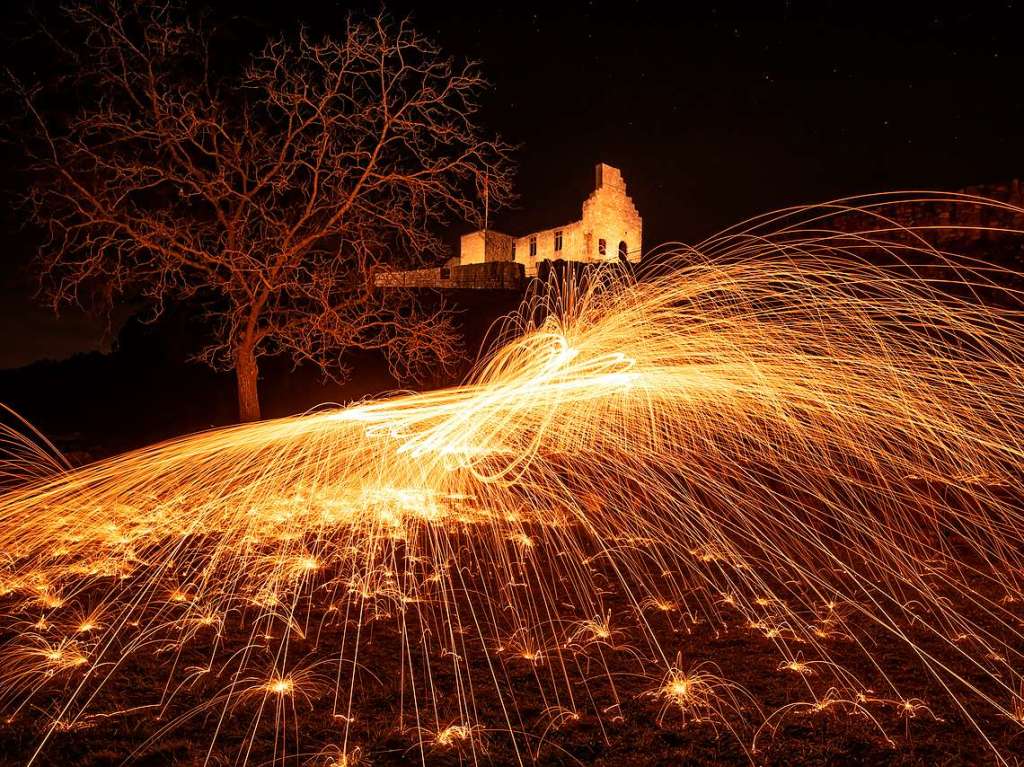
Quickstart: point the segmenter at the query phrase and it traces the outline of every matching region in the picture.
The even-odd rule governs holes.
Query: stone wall
[[[944,199],[940,194],[921,195],[921,199],[884,204],[871,209],[873,213],[843,212],[822,220],[818,225],[835,231],[857,234],[881,230],[878,237],[888,242],[888,255],[881,251],[860,251],[862,242],[841,243],[858,249],[860,255],[885,262],[894,254],[906,258],[909,254],[900,247],[919,249],[924,245],[935,248],[940,258],[930,257],[927,251],[914,253],[912,260],[916,274],[950,288],[948,266],[938,259],[948,255],[975,259],[1007,270],[986,275],[996,284],[1016,290],[1024,290],[1024,239],[1019,232],[1024,232],[1024,184],[1017,180],[1008,183],[970,187],[956,194],[981,198],[977,202],[954,195]],[[1001,304],[1008,299],[1000,290],[990,291],[976,284],[972,291],[982,294],[985,300]]]
[[[565,259],[570,260],[585,260],[584,239],[581,222],[577,221],[569,224],[540,231],[515,239],[515,260],[524,265],[527,276],[536,276],[539,264],[547,260]],[[536,255],[530,256],[531,241],[536,241]],[[561,232],[561,248],[556,250],[556,237]]]
[[[625,183],[619,169],[600,163],[596,168],[596,188],[583,204],[582,227],[585,239],[589,234],[589,242],[585,242],[585,257],[573,260],[590,261],[615,261],[619,259],[620,243],[624,243],[627,260],[635,263],[640,261],[642,253],[642,220],[634,203],[627,193]],[[605,241],[605,254],[599,252],[601,239]]]
[[[1008,205],[1004,209],[987,201],[975,203],[962,197],[943,199],[940,194],[923,196],[920,200],[897,202],[872,208],[873,215],[858,212],[837,214],[830,224],[841,231],[857,232],[887,227],[884,217],[890,219],[898,225],[914,229],[914,237],[921,237],[933,246],[966,251],[972,255],[989,243],[1013,244],[1020,245],[1020,235],[1009,236],[996,230],[1002,229],[1024,231],[1024,214],[1017,209],[1024,208],[1024,182],[1016,180],[1004,184],[982,185],[965,188],[956,194],[976,197]],[[909,234],[901,237],[899,231],[886,234],[898,241],[913,239]]]
[[[491,230],[485,231],[474,231],[461,237],[459,262],[464,265],[498,261],[503,262],[513,261],[513,238],[508,235]]]
[[[506,261],[492,261],[483,263],[440,267],[401,271],[379,271],[374,278],[374,285],[379,288],[442,289],[496,289],[521,290],[525,281],[524,268],[522,264]]]

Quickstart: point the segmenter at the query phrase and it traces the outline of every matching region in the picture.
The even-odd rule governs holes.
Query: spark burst
[[[457,748],[474,762],[483,755],[485,734],[507,731],[520,762],[534,759],[520,707],[530,697],[552,713],[544,736],[591,706],[598,717],[618,716],[624,698],[607,659],[617,653],[634,665],[664,724],[709,721],[743,740],[748,718],[762,716],[761,733],[789,711],[860,711],[904,700],[908,719],[926,704],[902,697],[878,658],[868,657],[890,688],[877,695],[833,653],[834,643],[873,631],[912,645],[922,666],[967,714],[967,699],[1021,722],[1021,633],[1015,608],[1022,601],[1020,473],[1024,430],[1024,329],[1013,274],[929,246],[929,228],[906,229],[885,218],[886,197],[789,211],[758,219],[697,246],[658,256],[637,277],[614,269],[539,289],[506,324],[494,349],[463,386],[193,435],[70,471],[47,445],[2,435],[15,448],[0,477],[8,487],[0,498],[0,624],[9,638],[0,651],[0,704],[11,721],[42,702],[53,715],[33,760],[56,734],[96,716],[89,708],[128,662],[155,655],[167,676],[130,704],[158,709],[165,733],[211,711],[273,721],[275,761],[301,752],[303,710],[326,705],[340,730],[322,758],[349,764],[364,752],[351,733],[371,671],[361,665],[367,635],[382,624],[398,631],[401,695],[396,728],[412,735],[425,762],[436,749]],[[681,627],[704,623],[759,632],[779,650],[777,670],[820,692],[764,718],[754,698],[710,664],[681,669],[682,658],[658,636],[656,619]],[[498,721],[488,721],[479,702],[486,687],[500,702]],[[926,196],[928,201],[1009,209],[991,201]],[[834,224],[852,211],[866,223],[853,233]],[[970,617],[950,595],[979,604],[986,620]],[[984,684],[957,670],[964,666],[984,670]]]

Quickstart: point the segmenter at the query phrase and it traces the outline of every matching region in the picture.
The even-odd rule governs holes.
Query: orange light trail
[[[1024,507],[1019,483],[1024,454],[1024,326],[1014,273],[929,246],[931,227],[901,228],[882,215],[887,198],[781,212],[740,226],[694,248],[656,255],[639,276],[610,268],[584,281],[546,285],[527,300],[465,385],[192,435],[71,470],[10,432],[4,440],[18,446],[3,475],[18,480],[0,496],[0,626],[13,638],[0,648],[0,709],[15,719],[41,698],[54,701],[53,724],[40,740],[38,758],[53,733],[95,715],[90,708],[130,659],[158,656],[165,676],[131,706],[158,706],[165,733],[199,715],[269,717],[275,724],[274,758],[301,752],[303,708],[326,698],[339,727],[335,764],[363,753],[352,733],[366,676],[360,665],[367,637],[383,621],[401,635],[401,731],[416,734],[419,759],[451,747],[477,762],[492,732],[523,733],[519,699],[534,695],[553,714],[545,733],[603,699],[595,714],[613,718],[626,688],[607,669],[612,654],[634,665],[665,726],[703,720],[725,728],[751,749],[786,711],[859,711],[907,700],[907,717],[927,706],[901,695],[883,659],[873,656],[863,626],[912,647],[922,667],[966,713],[976,703],[1021,722]],[[680,627],[702,621],[763,636],[779,653],[777,673],[804,683],[810,698],[769,714],[716,666],[685,663],[653,627],[665,619]],[[857,645],[888,689],[876,694],[832,652],[839,641]],[[485,687],[500,699],[501,720],[485,720],[477,697]],[[854,233],[832,226],[850,207],[868,223]],[[198,688],[210,691],[183,713],[176,703]],[[520,762],[536,758],[528,739],[515,737]],[[615,608],[606,597],[610,583],[632,609]],[[181,660],[198,647],[209,662],[196,667]],[[935,198],[949,204],[1001,206],[968,198]],[[972,601],[984,620],[960,608]]]

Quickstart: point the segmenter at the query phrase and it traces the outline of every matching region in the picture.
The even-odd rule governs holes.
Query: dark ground
[[[648,665],[648,678],[637,675],[635,632],[616,634],[612,647],[603,645],[571,654],[579,719],[563,721],[544,735],[547,702],[535,691],[555,664],[527,662],[515,656],[499,654],[501,685],[514,688],[518,716],[531,737],[520,741],[537,750],[537,763],[548,765],[741,765],[751,763],[770,765],[980,765],[997,763],[992,751],[953,700],[922,668],[910,647],[848,614],[842,632],[824,642],[835,661],[852,671],[883,699],[884,683],[849,636],[858,636],[904,697],[915,702],[912,716],[899,707],[900,700],[866,702],[862,713],[840,703],[817,710],[803,704],[775,716],[759,736],[756,755],[745,752],[763,718],[789,704],[829,698],[828,688],[835,683],[826,670],[805,676],[780,668],[780,657],[772,642],[727,608],[721,608],[727,627],[688,619],[679,612],[647,614],[667,655],[681,651],[685,668],[705,660],[718,664],[715,673],[746,688],[763,709],[762,715],[744,698],[716,724],[685,722],[674,708],[659,722],[660,702],[645,693],[658,684],[659,668]],[[257,700],[234,707],[216,735],[221,708],[191,718],[136,753],[138,765],[186,765],[209,764],[235,764],[251,738],[250,764],[269,764],[274,753],[305,754],[284,763],[330,765],[330,746],[340,743],[342,722],[332,716],[333,678],[275,710],[274,701],[256,718]],[[208,699],[226,682],[204,678],[183,692],[160,721],[152,708],[129,709],[157,702],[175,654],[157,652],[134,657],[112,678],[74,729],[54,735],[37,764],[65,767],[93,767],[120,763],[176,716]],[[402,647],[394,620],[386,618],[365,625],[349,749],[358,746],[367,765],[419,764],[418,743],[425,738],[427,765],[473,764],[473,755],[465,748],[432,746],[429,735],[417,733],[407,717],[405,731],[398,729]],[[54,679],[34,704],[0,726],[2,764],[24,764],[51,718],[48,713],[75,680],[74,673]],[[476,733],[479,764],[517,764],[482,654],[470,660],[480,720],[497,727]],[[1024,759],[1021,725],[966,696],[959,696],[971,717],[1012,765]],[[318,647],[323,650],[341,643],[342,622],[322,611],[312,614],[312,623],[322,622]],[[452,702],[453,683],[442,654],[432,658],[441,709]],[[178,668],[209,663],[208,644],[199,633],[184,649]],[[617,625],[626,627],[633,610],[614,587],[604,600]],[[218,664],[248,636],[249,628],[225,624],[223,634],[229,638],[217,657]],[[985,675],[962,660],[952,669],[983,689],[992,689]],[[942,652],[920,626],[903,627],[921,648]],[[621,708],[616,708],[599,662],[603,658],[617,687]],[[296,640],[291,650],[295,657],[314,650],[312,640]],[[977,611],[951,595],[959,609],[987,624]]]

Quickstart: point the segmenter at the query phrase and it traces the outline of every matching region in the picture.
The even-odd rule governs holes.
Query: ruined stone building
[[[477,230],[461,237],[459,254],[442,267],[401,272],[381,272],[376,279],[378,287],[397,287],[510,288],[519,287],[524,277],[535,277],[542,262],[560,260],[583,263],[623,261],[639,262],[642,254],[642,219],[628,192],[620,170],[604,163],[596,165],[594,189],[582,204],[581,219],[518,237],[492,230]]]
[[[639,261],[641,255],[642,219],[628,194],[621,172],[617,168],[599,163],[595,170],[595,188],[582,204],[582,218],[573,222],[517,237],[495,231],[476,231],[462,237],[458,264],[463,265],[496,261],[511,261],[523,264],[527,276],[536,276],[538,264],[545,260],[563,260],[587,263],[620,260]]]

